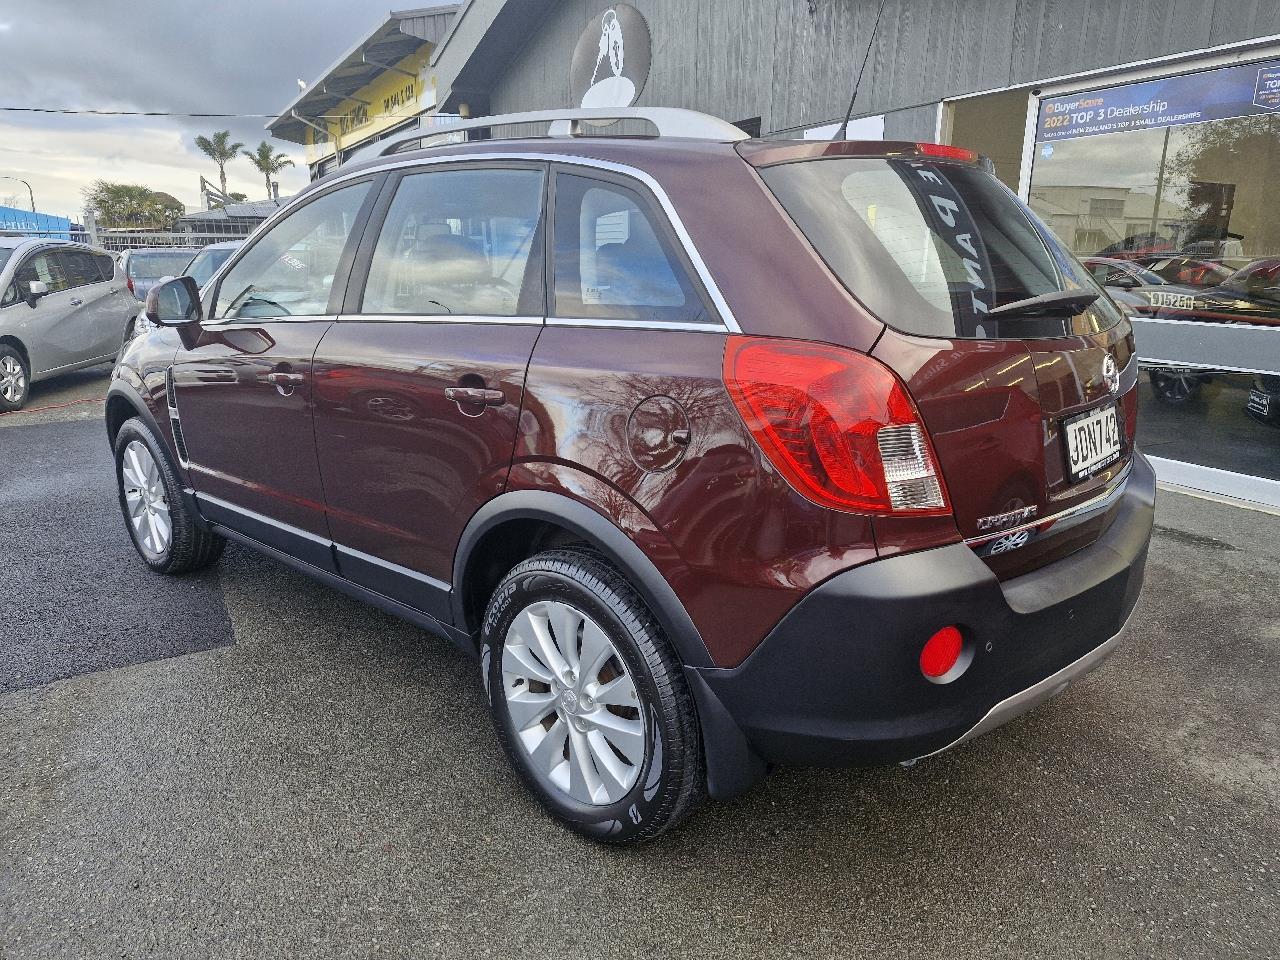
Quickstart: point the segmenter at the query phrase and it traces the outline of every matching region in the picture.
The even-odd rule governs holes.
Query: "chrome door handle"
[[[479,404],[486,406],[502,406],[505,402],[505,396],[501,390],[472,387],[447,387],[444,392],[447,398],[458,403]]]
[[[79,298],[72,298],[69,302],[71,306],[77,306],[82,305],[83,301]]]
[[[305,375],[300,373],[273,372],[266,375],[265,379],[270,383],[277,386],[292,385],[302,385],[305,381]]]

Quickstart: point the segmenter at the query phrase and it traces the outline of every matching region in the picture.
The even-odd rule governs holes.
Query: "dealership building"
[[[1229,0],[887,0],[877,26],[878,0],[472,0],[456,5],[393,15],[269,125],[275,135],[309,144],[313,176],[323,175],[370,140],[463,117],[588,105],[685,107],[722,117],[754,136],[812,138],[836,135],[867,54],[848,138],[940,141],[977,150],[992,160],[995,174],[1033,209],[1134,313],[1140,358],[1145,362],[1140,441],[1167,482],[1280,505],[1280,197],[1273,185],[1280,181],[1280,5]],[[398,101],[386,94],[398,85],[406,89]]]

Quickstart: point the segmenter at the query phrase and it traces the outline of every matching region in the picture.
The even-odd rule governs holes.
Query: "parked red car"
[[[905,762],[946,750],[1029,709],[1102,661],[1123,637],[1139,594],[1153,517],[1154,474],[1134,446],[1137,365],[1130,325],[1082,267],[970,152],[936,144],[749,141],[729,124],[681,111],[577,111],[570,116],[650,118],[664,135],[479,141],[425,149],[397,143],[314,184],[263,225],[202,290],[183,277],[153,291],[145,328],[125,348],[113,375],[106,411],[126,525],[148,566],[175,575],[213,562],[228,537],[449,638],[479,660],[498,733],[512,762],[547,809],[571,827],[610,843],[654,838],[689,813],[704,792],[721,799],[745,791],[773,765]],[[564,118],[560,111],[464,123],[463,128]]]

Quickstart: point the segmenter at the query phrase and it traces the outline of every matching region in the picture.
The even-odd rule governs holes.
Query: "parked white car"
[[[126,286],[111,254],[71,241],[0,236],[0,411],[18,410],[26,403],[32,382],[112,359],[118,352],[133,304],[132,298],[119,296]]]

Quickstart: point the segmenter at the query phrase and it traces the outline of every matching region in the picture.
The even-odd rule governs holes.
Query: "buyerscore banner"
[[[1221,68],[1045,99],[1041,101],[1036,137],[1037,142],[1050,142],[1127,131],[1158,128],[1269,113],[1280,113],[1280,61],[1268,61]]]

